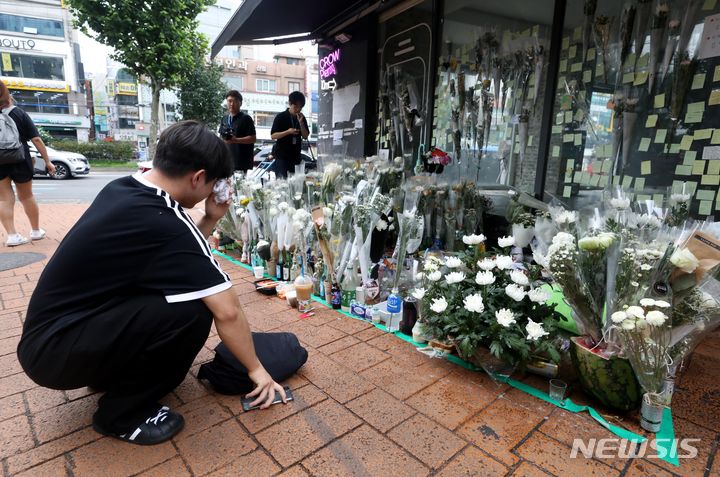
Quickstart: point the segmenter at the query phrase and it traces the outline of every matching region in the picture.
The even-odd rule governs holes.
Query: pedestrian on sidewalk
[[[213,190],[217,181],[233,175],[233,161],[224,142],[198,121],[182,121],[162,132],[151,170],[115,180],[106,186],[64,239],[42,273],[30,301],[18,350],[18,358],[27,375],[41,386],[65,390],[88,386],[104,391],[92,420],[96,432],[136,444],[148,445],[167,441],[184,426],[184,418],[159,402],[183,381],[195,358],[208,337],[212,322],[229,351],[244,365],[256,387],[250,394],[263,409],[269,406],[278,392],[285,402],[284,389],[274,381],[257,358],[250,330],[231,282],[212,255],[206,239],[229,208],[232,199],[219,203]],[[185,211],[205,199],[205,214],[196,225]]]
[[[243,100],[242,95],[236,90],[231,90],[226,95],[228,113],[223,117],[218,131],[228,145],[233,159],[235,171],[239,171],[245,173],[253,168],[254,160],[254,144],[256,140],[256,133],[254,121],[251,116],[242,112],[241,108]]]
[[[32,120],[27,113],[15,105],[6,85],[0,80],[0,123],[5,127],[0,127],[0,133],[11,134],[13,144],[2,146],[13,149],[18,148],[22,149],[19,162],[7,164],[0,164],[0,220],[8,235],[6,245],[10,247],[21,245],[29,242],[28,238],[17,232],[14,223],[15,192],[12,186],[14,182],[17,195],[30,222],[31,226],[30,239],[36,240],[44,239],[46,233],[39,225],[39,209],[32,190],[32,182],[34,171],[34,166],[27,142],[32,141],[43,159],[50,176],[55,174],[55,166],[50,162],[46,148]],[[14,124],[15,128],[6,120],[10,118]]]
[[[307,139],[309,135],[308,123],[302,112],[306,100],[304,94],[297,90],[289,94],[288,101],[289,107],[275,116],[271,130],[271,138],[276,141],[273,151],[275,162],[273,168],[277,178],[286,178],[289,172],[294,171],[294,165],[300,165],[302,160],[301,149],[303,139]]]

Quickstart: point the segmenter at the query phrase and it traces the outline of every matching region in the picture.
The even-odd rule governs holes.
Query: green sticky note
[[[620,176],[614,176],[612,180],[612,184],[615,186],[619,186],[621,182],[621,180]]]
[[[564,117],[564,119],[565,123],[569,123],[572,122],[573,118],[572,111],[566,111]]]
[[[574,169],[575,165],[575,159],[568,159],[566,165],[567,169],[571,170]]]
[[[666,139],[667,135],[667,129],[658,129],[654,140],[655,143],[664,143]]]
[[[637,67],[640,68],[645,68],[648,66],[649,60],[649,53],[644,53],[639,59],[637,63]]]
[[[599,186],[600,182],[600,181],[603,176],[597,174],[593,174],[590,180],[590,185],[594,187],[595,187]]]
[[[647,175],[651,174],[652,169],[651,165],[651,161],[642,161],[641,164],[641,174],[643,175]]]
[[[692,174],[695,175],[702,175],[704,174],[706,161],[702,160],[695,160],[693,164],[692,170]]]
[[[641,71],[643,72],[638,72],[635,76],[634,82],[633,84],[634,86],[638,86],[643,84],[647,81],[648,77],[648,72],[646,71]]]
[[[566,72],[568,63],[567,59],[564,59],[560,61],[559,70],[559,72]]]
[[[582,109],[578,109],[575,114],[574,116],[574,120],[580,122],[581,122],[584,120],[585,114],[583,110]]]
[[[564,134],[563,137],[563,142],[573,142],[574,140],[574,134]]]
[[[698,214],[701,215],[711,215],[712,213],[712,201],[701,201],[698,210]]]
[[[694,132],[694,139],[697,140],[704,140],[709,139],[711,138],[713,133],[713,129],[704,129],[698,130]]]
[[[564,114],[565,113],[561,112],[556,114],[555,124],[559,125],[563,124]]]
[[[658,114],[648,115],[645,126],[647,128],[652,128],[656,126],[657,125],[658,115],[656,115]]]
[[[714,175],[719,175],[720,173],[720,161],[715,160],[711,160],[708,164],[707,174]]]
[[[560,155],[560,147],[558,146],[553,146],[552,151],[552,157],[559,157]]]
[[[642,152],[647,152],[649,149],[650,144],[652,139],[648,138],[642,138],[640,142],[639,148],[638,150]]]
[[[574,59],[577,53],[577,48],[574,44],[573,46],[569,47],[568,54],[568,58],[570,59]]]
[[[574,137],[574,144],[575,146],[579,146],[582,145],[582,135],[581,133],[577,133]]]
[[[571,195],[572,186],[565,186],[563,192],[563,197],[569,198]]]
[[[702,10],[705,11],[712,10],[716,7],[717,0],[707,0],[703,3]]]
[[[553,134],[558,134],[562,133],[562,126],[553,126],[551,132]]]
[[[713,77],[713,82],[717,82],[720,81],[720,65],[719,65],[715,67]]]
[[[704,86],[706,75],[705,73],[699,73],[694,75],[691,87],[692,90],[698,89],[702,89]]]
[[[665,95],[664,93],[662,94],[656,95],[654,99],[654,108],[657,109],[663,108],[665,105]]]
[[[585,70],[583,73],[583,82],[587,83],[592,81],[592,71],[590,70]]]
[[[633,178],[634,177],[628,176],[624,176],[622,179],[622,186],[625,188],[630,188],[632,184]]]
[[[671,154],[676,154],[680,151],[680,147],[681,145],[677,143],[673,144],[670,145],[669,152]]]
[[[595,73],[596,76],[600,76],[604,75],[604,65],[602,62],[598,62],[596,66]]]
[[[582,26],[579,26],[575,28],[573,32],[573,39],[575,40],[579,40],[581,39],[582,31]]]
[[[685,117],[684,122],[688,124],[701,123],[703,119],[704,111],[699,111],[695,112],[688,112]]]
[[[686,151],[684,155],[683,164],[686,165],[692,165],[696,159],[697,155],[697,151]]]
[[[678,175],[684,176],[688,176],[692,174],[692,166],[688,165],[679,165],[677,166],[676,167],[675,174]]]
[[[585,59],[586,61],[590,61],[594,60],[596,56],[596,52],[595,48],[589,48]]]
[[[715,129],[713,133],[712,137],[710,141],[711,144],[720,144],[720,129]]]
[[[696,190],[696,198],[699,200],[707,200],[711,201],[714,200],[715,196],[715,192],[711,190]]]
[[[602,162],[601,172],[605,173],[609,173],[612,165],[612,162],[608,160],[606,160]]]
[[[569,48],[570,37],[564,37],[562,41],[562,49],[564,50]]]
[[[583,64],[580,62],[576,63],[573,63],[571,67],[571,72],[580,72],[582,69]]]
[[[703,175],[701,179],[701,185],[705,185],[716,186],[720,185],[720,175],[714,175],[706,174],[708,175]]]
[[[634,74],[633,72],[629,72],[624,74],[622,79],[622,83],[632,83],[634,80]]]
[[[687,112],[690,113],[703,112],[705,109],[705,104],[704,100],[699,102],[689,103],[687,107]]]
[[[638,190],[643,190],[645,186],[645,178],[641,178],[643,177],[639,178],[636,178],[635,181],[635,189]]]
[[[683,150],[689,150],[692,145],[694,138],[693,136],[689,135],[684,135],[681,141],[680,145],[680,149]]]

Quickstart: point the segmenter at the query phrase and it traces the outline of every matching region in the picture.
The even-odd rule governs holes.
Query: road
[[[33,191],[39,204],[57,203],[91,203],[100,191],[106,184],[115,179],[132,174],[135,171],[115,171],[111,172],[99,171],[91,171],[89,175],[66,180],[58,180],[42,177],[35,177],[33,181]]]

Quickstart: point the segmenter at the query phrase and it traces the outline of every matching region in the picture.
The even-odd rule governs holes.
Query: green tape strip
[[[603,418],[594,408],[576,404],[566,397],[562,402],[550,398],[548,394],[531,386],[508,377],[495,375],[491,377],[544,401],[570,412],[577,413],[586,411],[603,427],[619,437],[635,443],[643,443],[647,438],[610,423]],[[679,466],[673,423],[671,409],[665,408],[661,430],[656,435],[658,451],[665,450],[657,454],[662,455],[661,459],[676,466]],[[452,354],[447,354],[446,359],[467,369],[481,371],[476,366]],[[252,271],[252,267],[214,249],[213,253],[222,257],[235,264]],[[412,338],[396,330],[393,334],[397,337],[418,347],[424,347],[428,345],[415,342]],[[312,295],[312,299],[326,307],[331,308],[329,304],[322,298]],[[367,322],[367,321],[343,311],[337,309],[336,311],[353,319]],[[387,332],[385,325],[374,324],[375,327]]]

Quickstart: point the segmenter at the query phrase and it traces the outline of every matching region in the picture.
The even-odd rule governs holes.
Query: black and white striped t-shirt
[[[150,294],[161,294],[170,303],[194,300],[213,295],[231,287],[232,283],[212,255],[207,241],[183,208],[164,191],[149,182],[138,173],[109,183],[99,194],[96,199],[63,240],[41,275],[28,307],[25,330],[50,325],[52,329],[58,330],[89,317],[111,297]]]

